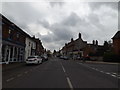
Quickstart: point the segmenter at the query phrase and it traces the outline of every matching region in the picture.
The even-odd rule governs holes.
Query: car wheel
[[[43,60],[41,60],[40,64],[42,64]]]
[[[38,63],[39,65],[39,60]]]

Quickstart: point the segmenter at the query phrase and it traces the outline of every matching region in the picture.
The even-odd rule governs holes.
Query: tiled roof
[[[112,39],[118,39],[119,38],[120,40],[120,31],[118,31],[113,37]]]

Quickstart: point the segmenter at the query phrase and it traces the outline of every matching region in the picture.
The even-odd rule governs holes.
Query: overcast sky
[[[79,2],[48,2],[42,1],[44,2],[6,2],[2,3],[2,14],[9,19],[26,32],[32,36],[33,35],[40,38],[42,40],[43,46],[47,49],[54,50],[54,49],[58,50],[62,48],[66,42],[68,42],[73,38],[74,40],[78,38],[78,33],[80,32],[82,35],[83,40],[89,42],[87,43],[92,43],[92,40],[98,40],[99,44],[104,44],[102,43],[106,40],[111,40],[111,39],[113,36],[118,30],[118,3],[116,2],[83,2],[85,3]]]

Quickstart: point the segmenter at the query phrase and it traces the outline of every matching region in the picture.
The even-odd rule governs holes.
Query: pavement
[[[70,60],[64,60],[56,58],[53,58],[39,65],[27,65],[23,64],[23,66],[3,72],[3,89],[6,88],[30,88],[34,89],[39,88],[67,88],[72,90],[78,88],[82,89],[83,88],[94,88],[100,90],[97,88],[108,88],[112,90],[117,90],[119,87],[119,79],[120,79],[117,68],[118,68],[118,65],[114,64],[106,64],[98,63],[100,64],[92,63],[84,63],[77,60],[76,61]]]
[[[23,66],[25,63],[26,62],[12,62],[14,63],[6,64],[2,64],[2,71],[4,71],[4,72],[15,68]]]
[[[97,61],[86,61],[86,63],[95,63],[108,64],[120,64],[120,63],[114,62],[109,62]]]

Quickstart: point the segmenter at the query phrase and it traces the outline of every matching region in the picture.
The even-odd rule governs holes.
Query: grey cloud
[[[89,40],[90,42],[92,37],[92,39],[96,39],[92,36],[95,35],[91,33],[95,33],[101,29],[101,31],[105,29],[101,28],[104,27],[98,22],[100,22],[98,16],[96,14],[92,14],[89,16],[85,18],[88,18],[89,22],[88,23],[85,19],[81,19],[77,14],[72,12],[69,16],[70,17],[65,18],[62,22],[53,24],[49,29],[52,31],[52,34],[50,34],[42,37],[45,37],[43,38],[42,39],[47,42],[52,42],[57,43],[61,42],[62,43],[58,45],[61,46],[59,45],[64,45],[64,43],[69,42],[71,38],[73,38],[79,35],[77,34],[80,32],[82,33],[82,37],[86,40],[90,39]],[[92,26],[91,28],[92,23],[95,27],[96,25],[96,29],[95,30]]]
[[[21,21],[26,22],[35,21],[33,20],[40,18],[38,17],[42,17],[42,13],[39,13],[36,9],[32,8],[30,4],[32,3],[26,2],[22,3],[24,2],[4,2],[2,5],[2,13],[6,15],[10,16],[16,20],[20,22],[20,21],[23,22]],[[16,7],[21,7],[19,8],[14,8]],[[13,13],[14,12],[16,13]],[[34,14],[35,13],[37,14]],[[18,16],[20,17],[17,17]]]
[[[54,24],[51,28],[53,33],[55,34],[56,38],[53,40],[68,40],[72,35],[69,27],[65,26],[61,23],[59,24]]]
[[[53,42],[53,39],[54,35],[53,37],[50,33],[49,35],[42,35],[41,39],[45,42],[48,43]]]
[[[120,2],[118,2],[118,28],[120,31]]]
[[[67,25],[71,26],[75,26],[79,20],[80,21],[81,21],[79,17],[78,15],[77,17],[77,14],[73,12],[72,12],[69,17],[62,22],[64,26],[65,25],[69,26]]]
[[[43,27],[47,28],[51,27],[50,26],[49,22],[44,19],[45,20],[38,20],[37,23],[42,25]]]
[[[40,10],[37,11],[36,9],[32,7],[31,3],[26,2],[28,3],[3,3],[3,14],[20,27],[27,32],[32,35],[34,32],[35,31],[30,31],[28,26],[31,24],[37,24],[35,25],[39,27],[39,25],[43,26],[43,28],[45,28],[51,32],[53,33],[49,33],[46,35],[42,35],[38,32],[36,32],[36,36],[40,38],[47,49],[51,49],[51,50],[55,49],[59,49],[61,47],[67,42],[69,42],[71,38],[75,38],[74,39],[78,38],[78,33],[81,32],[82,34],[83,40],[90,42],[94,39],[97,39],[101,41],[106,39],[108,38],[110,39],[113,32],[116,32],[110,28],[111,26],[106,27],[99,22],[101,21],[100,18],[102,16],[96,15],[98,14],[92,13],[96,10],[97,10],[104,5],[105,5],[112,8],[110,9],[116,10],[117,6],[116,5],[118,4],[111,2],[113,3],[93,3],[89,3],[89,5],[93,11],[89,15],[84,18],[82,18],[73,11],[71,11],[69,16],[67,16],[64,10],[64,7],[62,7],[65,14],[65,17],[60,17],[61,21],[56,22],[58,23],[54,23],[51,25],[46,19],[51,20],[51,19],[52,13],[48,13],[51,15],[45,15],[47,11],[43,11],[43,13],[41,7]],[[61,9],[61,6],[66,5],[68,5],[63,2],[52,2],[48,3],[50,4],[52,8],[46,10],[52,10],[53,7],[60,6],[54,10],[59,9],[57,10]],[[114,19],[116,19],[116,13],[111,13],[107,12],[105,15],[105,17],[110,16],[112,20],[111,21]],[[113,22],[106,21],[106,23],[111,24]],[[53,18],[55,22],[56,19],[57,18]],[[54,14],[57,12],[53,12]],[[72,7],[71,5],[70,10]],[[99,12],[102,13],[102,11]],[[46,7],[48,7],[47,5]],[[79,7],[78,8],[79,10]]]
[[[63,25],[66,25],[70,27],[73,27],[81,25],[87,25],[88,23],[84,18],[80,18],[75,12],[71,12],[71,13],[67,18],[62,21]]]
[[[90,7],[94,10],[97,10],[104,5],[110,7],[115,10],[119,9],[118,8],[118,2],[89,2]]]
[[[95,14],[96,13],[92,13],[87,17],[89,21],[89,24],[93,25],[97,28],[101,30],[104,30],[104,25],[101,24],[100,21],[99,15]]]
[[[61,6],[65,4],[66,3],[62,1],[60,2],[50,2],[48,3],[52,6],[50,7],[55,7],[57,5]]]
[[[61,48],[67,41],[68,43],[68,40],[64,40],[64,39],[57,38],[57,35],[53,34],[50,34],[50,33],[47,35],[42,35],[39,33],[37,33],[36,36],[40,38],[44,44],[45,46],[46,47],[52,50]]]
[[[43,18],[44,15],[40,12],[39,12],[31,6],[31,3],[27,2],[3,2],[2,5],[2,14],[8,18],[9,20],[10,18],[10,21],[14,22],[14,23],[26,32],[31,35],[33,35],[32,31],[29,30],[28,26],[30,23],[34,23],[39,19]],[[20,8],[17,8],[18,7]]]

